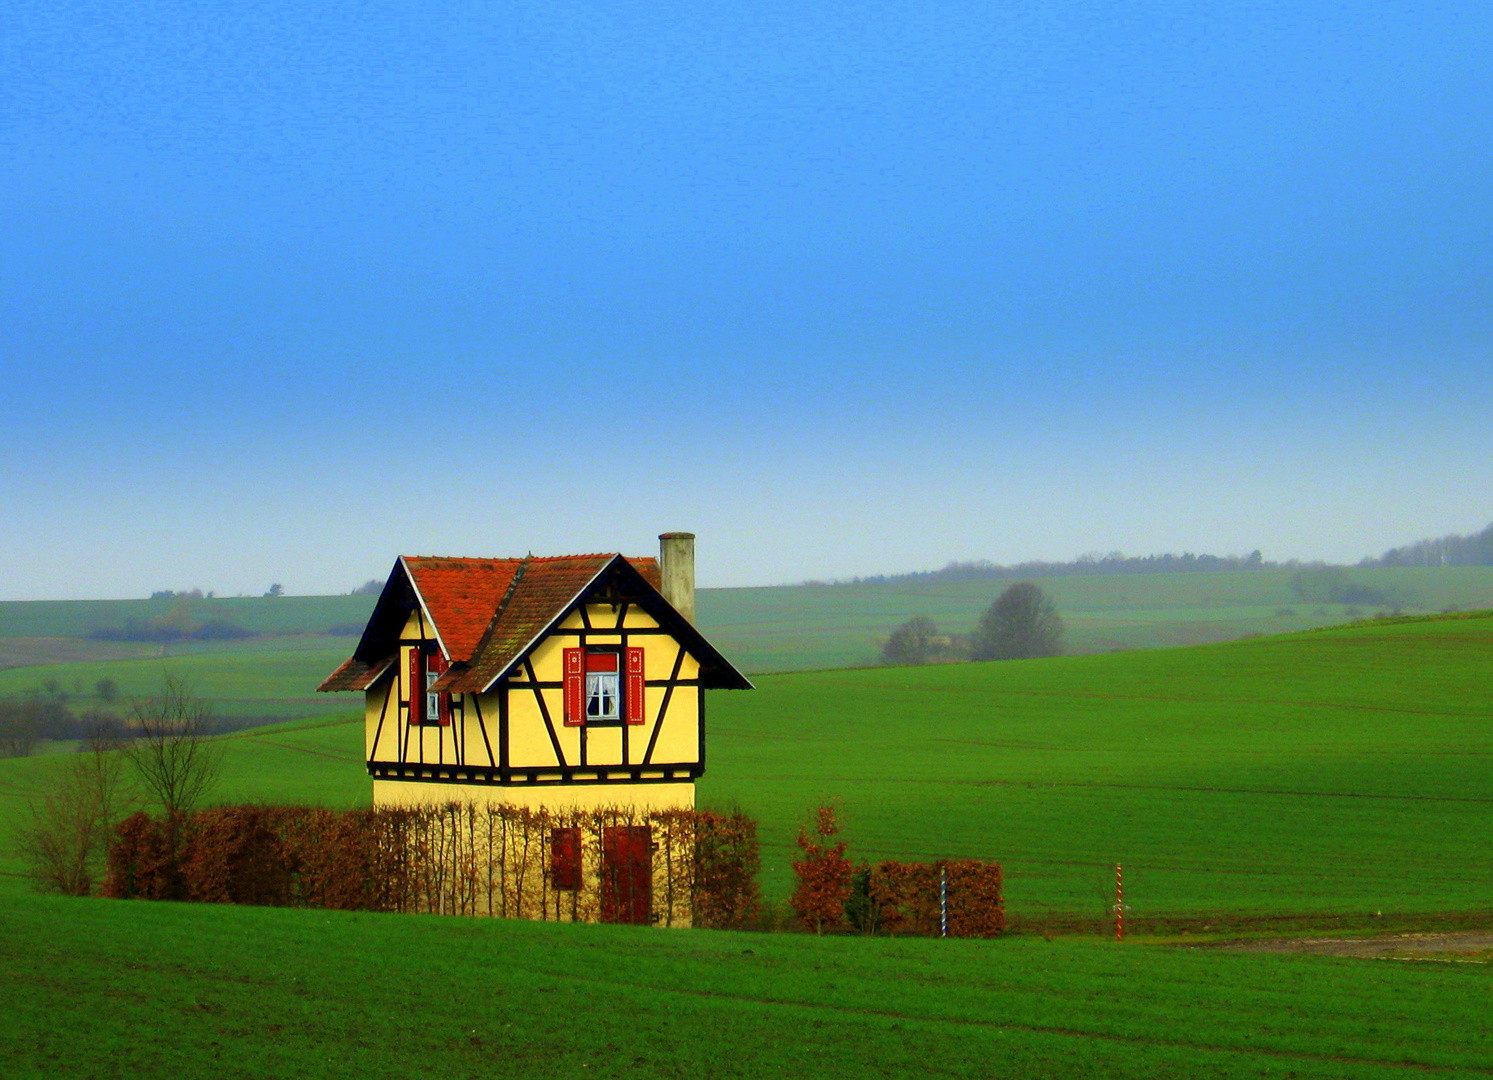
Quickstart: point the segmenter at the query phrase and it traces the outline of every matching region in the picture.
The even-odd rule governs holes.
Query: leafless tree
[[[221,768],[222,746],[210,736],[211,704],[193,695],[185,679],[166,673],[159,694],[131,702],[132,738],[124,745],[124,752],[133,765],[143,787],[171,816],[189,813],[217,782]]]
[[[48,790],[30,800],[17,831],[19,850],[39,888],[68,895],[89,895],[101,876],[113,825],[124,813],[129,800],[120,745],[105,729],[98,729],[83,743],[79,752],[65,761]]]

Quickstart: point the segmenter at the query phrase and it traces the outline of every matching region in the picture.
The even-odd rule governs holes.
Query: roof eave
[[[429,608],[421,592],[417,581],[407,562],[407,557],[400,556],[399,561],[421,610],[423,620],[429,627],[443,655],[447,661],[451,661],[451,656],[441,636],[440,628],[431,615]]]

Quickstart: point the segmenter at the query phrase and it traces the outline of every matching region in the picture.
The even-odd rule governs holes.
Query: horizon
[[[0,275],[0,354],[9,405],[0,438],[0,595],[24,600],[143,594],[162,589],[333,596],[380,572],[398,552],[653,551],[657,532],[686,527],[700,536],[700,586],[719,589],[904,573],[952,562],[1063,561],[1090,550],[1265,552],[1275,559],[1346,564],[1419,539],[1476,532],[1493,516],[1483,464],[1493,457],[1493,71],[1485,57],[1493,8],[1460,0],[1430,10],[1393,0],[1220,9],[1156,0],[1117,10],[1073,0],[984,5],[656,5],[585,0],[503,12],[377,1],[349,10],[234,1],[200,5],[85,2],[62,9],[28,5],[4,15]]]
[[[1054,569],[1115,558],[1129,560],[1194,558],[1244,561],[1258,549],[1241,553],[1224,553],[1177,551],[1130,555],[1117,551],[1085,553],[1066,560],[1023,560],[1011,563],[995,563],[985,559],[949,561],[935,568],[892,571],[852,576],[817,578],[746,585],[722,584],[697,584],[699,591],[722,591],[740,589],[771,589],[844,586],[965,571],[973,572]],[[287,590],[273,596],[268,591],[246,592],[226,592],[198,585],[160,587],[136,595],[94,596],[60,596],[40,598],[0,597],[0,603],[121,601],[163,599],[268,599],[282,597],[316,598],[355,595],[369,584],[383,585],[386,575],[367,579],[348,589],[318,592],[298,592]],[[1273,559],[1261,552],[1263,569],[1308,569],[1320,567],[1351,569],[1373,569],[1361,565],[1366,560],[1378,558],[1394,548],[1386,548],[1375,554],[1350,562],[1334,563],[1321,560]],[[476,555],[438,555],[417,557],[454,558],[497,558],[518,557],[484,553]],[[1247,568],[1226,566],[1204,571],[1170,571],[1178,573],[1220,572],[1242,572]],[[152,595],[160,592],[171,592],[169,598]]]

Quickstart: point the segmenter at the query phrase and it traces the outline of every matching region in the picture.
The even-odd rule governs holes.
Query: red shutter
[[[415,646],[410,648],[409,657],[408,686],[408,724],[417,725],[424,723],[425,682],[421,647]]]
[[[641,724],[645,723],[644,712],[645,690],[644,663],[644,650],[639,647],[627,647],[626,652],[626,679],[625,698],[626,718],[627,724]]]
[[[444,656],[438,650],[427,654],[427,674],[433,674],[438,676],[446,671],[449,666]],[[449,726],[451,721],[450,702],[450,694],[444,692],[438,695],[437,722],[442,726]]]
[[[551,877],[553,887],[558,890],[578,890],[581,885],[580,831],[579,827],[560,827],[551,830]]]
[[[568,726],[583,726],[585,717],[585,699],[584,650],[580,648],[568,648],[563,650],[564,682],[563,698],[564,704],[564,724]]]

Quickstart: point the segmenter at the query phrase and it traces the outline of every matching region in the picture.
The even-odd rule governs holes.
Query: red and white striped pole
[[[1116,864],[1116,890],[1115,923],[1116,942],[1123,941],[1124,931],[1124,916],[1122,868],[1121,864]]]

